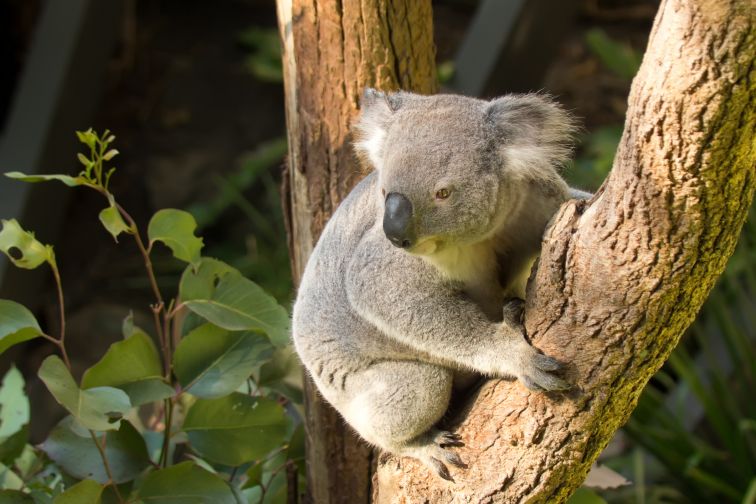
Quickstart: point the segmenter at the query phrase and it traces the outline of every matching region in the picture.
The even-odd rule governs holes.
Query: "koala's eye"
[[[450,190],[446,188],[442,188],[437,190],[435,194],[435,198],[438,200],[443,200],[447,199],[450,195]]]

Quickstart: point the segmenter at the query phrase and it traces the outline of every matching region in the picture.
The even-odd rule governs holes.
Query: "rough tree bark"
[[[441,481],[412,460],[383,457],[369,486],[367,454],[311,389],[307,390],[310,486],[315,502],[367,502],[370,493],[373,502],[562,502],[582,482],[592,461],[628,417],[649,377],[660,367],[694,317],[733,250],[756,185],[755,41],[752,0],[663,0],[641,69],[632,86],[625,132],[610,177],[591,202],[564,204],[546,235],[539,267],[529,286],[526,313],[526,329],[537,347],[570,363],[575,390],[565,396],[531,393],[515,382],[489,381],[451,422],[467,444],[460,452],[470,468],[453,472],[456,483]],[[290,140],[289,198],[294,272],[299,275],[310,248],[331,211],[357,179],[346,143],[348,123],[363,85],[432,91],[432,59],[429,3],[369,0],[340,2],[279,0],[281,29],[286,47],[287,112]]]
[[[349,124],[357,111],[359,99],[365,86],[389,90],[405,89],[428,94],[436,91],[435,58],[430,0],[277,0],[279,27],[282,39],[289,153],[283,195],[295,283],[299,279],[307,259],[325,223],[339,203],[366,173],[361,172],[350,145]],[[347,427],[339,416],[319,395],[311,382],[305,378],[306,436],[309,498],[314,503],[369,503],[371,494],[372,451]]]
[[[467,446],[460,452],[470,469],[454,471],[455,484],[428,477],[427,470],[412,461],[391,459],[379,464],[374,482],[374,502],[563,502],[583,480],[592,462],[630,414],[645,384],[668,356],[696,314],[732,252],[753,196],[756,179],[755,111],[756,95],[754,8],[751,0],[664,0],[657,15],[643,63],[631,89],[625,130],[611,175],[591,202],[564,204],[547,233],[537,271],[528,288],[525,326],[535,345],[570,364],[576,391],[565,396],[531,393],[517,383],[497,381],[486,384],[455,425]]]

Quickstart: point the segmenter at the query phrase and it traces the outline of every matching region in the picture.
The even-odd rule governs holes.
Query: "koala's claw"
[[[503,308],[503,319],[519,324],[522,322],[523,313],[525,304],[524,300],[514,297],[516,298],[511,298],[505,301]]]
[[[454,481],[446,464],[465,469],[468,467],[463,461],[458,454],[448,448],[451,447],[456,447],[464,445],[459,435],[446,431],[432,431],[428,433],[427,443],[408,454],[421,460],[431,469],[442,478],[450,481]]]
[[[564,366],[562,363],[553,358],[543,354],[536,354],[534,358],[534,363],[539,369],[550,372],[557,372],[563,370]]]
[[[442,447],[452,446],[455,447],[464,446],[460,436],[457,434],[446,431],[438,431],[434,439],[435,443]]]
[[[572,387],[569,383],[555,374],[563,371],[564,365],[555,359],[546,355],[535,353],[531,359],[531,365],[527,371],[519,378],[528,389],[536,391],[552,391],[567,390]]]
[[[444,455],[444,461],[456,467],[465,469],[469,467],[463,461],[457,453],[451,451],[445,450]]]
[[[569,383],[562,379],[554,376],[543,373],[536,377],[524,376],[521,380],[527,388],[533,391],[553,391],[566,390],[570,388]]]
[[[430,456],[428,463],[437,474],[442,478],[448,481],[454,482],[453,478],[449,472],[447,466],[437,459]]]

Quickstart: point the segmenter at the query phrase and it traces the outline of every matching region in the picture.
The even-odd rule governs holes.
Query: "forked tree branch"
[[[733,251],[753,197],[756,180],[756,93],[754,11],[750,0],[664,0],[657,15],[643,63],[632,85],[624,134],[610,176],[591,202],[564,204],[546,235],[537,273],[528,287],[525,327],[536,346],[570,364],[575,390],[565,396],[529,392],[517,382],[494,381],[486,384],[464,412],[457,428],[467,446],[460,453],[470,468],[454,472],[455,484],[428,477],[427,470],[412,461],[391,459],[379,465],[374,481],[374,502],[562,502],[582,483],[592,462],[629,417],[644,386],[665,361],[700,308]]]

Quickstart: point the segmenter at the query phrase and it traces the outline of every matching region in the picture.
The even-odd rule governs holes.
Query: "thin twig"
[[[64,361],[68,369],[71,370],[71,365],[65,347],[66,322],[65,317],[65,309],[64,298],[61,279],[57,265],[53,259],[50,264],[55,280],[58,298],[60,325],[60,335],[56,342],[61,352]]]
[[[298,469],[296,464],[291,460],[287,460],[286,465],[287,504],[297,504],[299,495],[298,486]]]
[[[163,324],[164,346],[163,350],[164,356],[164,374],[166,380],[170,381],[172,369],[172,353],[174,345],[172,345],[171,316],[174,302],[172,299],[169,304],[163,311]]]
[[[172,324],[171,329],[173,350],[177,347],[180,341],[181,337],[181,329],[185,318],[186,312],[184,305],[180,303],[178,303],[169,314],[172,319]]]
[[[137,245],[143,257],[145,265],[153,292],[159,304],[164,305],[163,299],[158,286],[154,273],[149,253],[143,242],[135,221],[130,215],[119,203],[115,202],[116,207],[132,230]]]
[[[59,346],[60,343],[59,340],[49,335],[43,333],[40,336],[48,340],[54,344],[58,346]]]
[[[288,458],[284,463],[275,468],[270,474],[267,482],[268,486],[278,474],[283,469],[287,467],[290,461]],[[266,485],[261,482],[260,486],[262,491],[261,502],[264,501],[264,496],[268,489]]]
[[[163,356],[164,374],[166,379],[170,379],[170,370],[171,366],[170,361],[170,350],[167,336],[160,321],[160,314],[164,309],[163,304],[154,304],[150,306],[153,313],[153,318],[161,348]]]
[[[159,460],[162,467],[166,467],[168,464],[170,444],[171,429],[173,406],[173,401],[169,397],[165,402],[164,410],[165,414],[165,423],[163,443]]]
[[[109,482],[113,487],[119,502],[123,504],[125,502],[122,497],[119,490],[117,485],[113,477],[113,474],[109,464],[105,450],[100,444],[94,431],[93,430],[89,430],[90,435],[97,448],[103,462],[104,468],[109,479]]]

